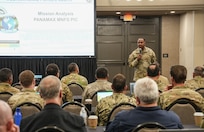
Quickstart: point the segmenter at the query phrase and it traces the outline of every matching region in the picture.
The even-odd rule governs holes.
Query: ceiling
[[[121,12],[120,16],[125,14],[130,13],[137,16],[155,16],[178,14],[182,14],[187,12],[188,11],[196,11],[200,10],[204,11],[204,0],[96,0],[96,6],[97,16],[114,16],[119,15],[115,13],[117,12]],[[175,11],[175,13],[170,13],[171,11]]]

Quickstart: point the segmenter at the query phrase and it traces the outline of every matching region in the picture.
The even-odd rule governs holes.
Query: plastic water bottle
[[[87,113],[85,109],[85,107],[82,107],[80,112],[80,116],[83,117],[85,123],[87,126]]]
[[[22,120],[22,115],[20,107],[17,107],[15,112],[14,115],[14,121],[16,125],[20,126],[21,118]]]

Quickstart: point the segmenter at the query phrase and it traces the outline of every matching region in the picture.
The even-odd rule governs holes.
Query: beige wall
[[[200,65],[200,66],[204,65],[204,11],[196,11],[195,14],[195,20],[194,25],[195,23],[194,42],[194,66],[196,66]]]
[[[187,79],[191,79],[192,77],[192,73],[195,66],[202,66],[204,63],[204,11],[191,11],[186,13],[179,16],[162,16],[161,26],[161,50],[162,74],[166,76],[170,79],[169,72],[169,70],[172,65],[179,64],[186,66],[186,67],[188,71]],[[168,53],[168,58],[164,58],[162,57],[164,53]]]
[[[161,52],[162,74],[164,75],[170,79],[169,71],[171,66],[179,63],[179,44],[180,26],[180,16],[176,16],[172,15],[173,16],[163,16],[161,22],[162,27],[161,28]],[[168,54],[168,58],[164,58],[163,55],[164,54]]]

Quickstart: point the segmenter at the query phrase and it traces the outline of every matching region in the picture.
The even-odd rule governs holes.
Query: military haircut
[[[135,96],[139,98],[140,100],[141,101],[147,104],[151,104],[157,102],[157,101],[159,97],[158,86],[154,80],[150,78],[146,77],[143,78],[139,79],[138,79],[135,84],[134,91]]]
[[[113,77],[112,86],[115,92],[122,92],[124,89],[126,85],[126,79],[124,75],[122,74],[117,74]]]
[[[54,63],[51,63],[47,65],[46,68],[46,75],[52,75],[56,76],[58,72],[59,74],[60,71],[58,65]]]
[[[204,73],[204,68],[200,66],[196,66],[198,67],[195,67],[194,71],[194,75],[199,76],[201,76],[202,77]]]
[[[104,67],[99,67],[98,69],[97,67],[95,74],[97,78],[106,78],[108,75],[108,69]]]
[[[156,64],[150,64],[147,69],[147,75],[150,77],[154,77],[159,75],[160,69],[158,65]]]
[[[68,69],[69,73],[71,73],[75,71],[78,66],[76,63],[73,62],[68,65]]]
[[[34,77],[34,73],[30,70],[26,70],[22,71],[19,75],[19,80],[22,86],[24,87],[28,87],[33,83]]]
[[[176,83],[184,83],[186,81],[187,71],[186,67],[181,65],[175,65],[171,67],[170,72],[171,77],[175,80]]]
[[[13,74],[11,69],[7,68],[4,68],[0,69],[0,82],[4,82],[8,81]]]

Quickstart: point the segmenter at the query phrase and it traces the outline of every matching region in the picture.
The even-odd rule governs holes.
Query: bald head
[[[2,125],[6,125],[13,117],[12,118],[12,113],[11,109],[8,104],[4,101],[0,100],[0,127]]]
[[[39,83],[40,93],[41,97],[45,100],[49,99],[53,99],[57,97],[58,96],[62,86],[61,87],[61,83],[59,79],[60,78],[56,78],[58,77],[51,75],[49,75],[47,76],[41,80],[40,85]]]

